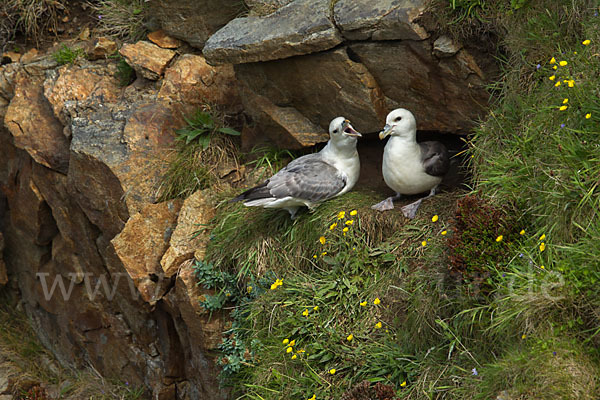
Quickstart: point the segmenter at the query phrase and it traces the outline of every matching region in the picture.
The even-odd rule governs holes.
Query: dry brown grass
[[[4,0],[0,2],[0,46],[0,50],[5,51],[18,32],[22,33],[35,42],[39,42],[42,36],[46,35],[50,32],[56,32],[58,20],[59,12],[65,10],[66,0]]]

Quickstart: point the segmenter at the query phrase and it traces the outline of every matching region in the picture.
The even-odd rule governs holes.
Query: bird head
[[[411,112],[403,108],[399,108],[394,110],[387,115],[385,128],[379,133],[379,138],[382,140],[389,135],[409,138],[414,136],[416,133],[416,122],[415,118]]]
[[[347,142],[356,142],[357,138],[363,136],[353,128],[349,121],[343,117],[337,117],[331,121],[329,127],[329,131],[330,137],[333,141],[340,142],[340,141]]]

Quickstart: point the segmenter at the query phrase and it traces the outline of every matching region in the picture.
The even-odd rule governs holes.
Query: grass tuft
[[[5,51],[6,47],[14,38],[17,33],[22,33],[37,42],[49,31],[56,32],[58,20],[59,12],[66,9],[66,0],[5,0],[0,3],[0,46],[0,51]]]
[[[185,198],[200,189],[207,188],[232,171],[239,171],[238,147],[235,137],[240,133],[226,126],[226,115],[213,108],[206,106],[204,110],[197,110],[193,115],[186,117],[187,127],[176,131],[177,138],[169,166],[159,189],[159,202],[179,197]]]
[[[62,45],[60,49],[53,54],[53,58],[59,65],[72,64],[77,60],[81,58],[85,57],[85,52],[82,48],[74,49],[70,48],[66,45]]]
[[[148,10],[148,2],[145,0],[100,0],[90,4],[97,17],[99,25],[98,31],[100,34],[114,36],[130,42],[134,42],[144,38],[147,33],[146,27],[144,25]]]

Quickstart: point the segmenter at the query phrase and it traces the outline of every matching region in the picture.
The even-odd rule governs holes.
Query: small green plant
[[[58,64],[61,65],[69,64],[73,64],[77,59],[85,57],[85,52],[82,48],[73,49],[63,44],[61,48],[53,54],[53,57]]]
[[[221,133],[233,136],[240,136],[240,132],[228,127],[218,126],[213,116],[209,112],[202,110],[198,110],[192,117],[185,117],[188,126],[184,128],[177,130],[178,140],[183,140],[187,144],[195,140],[199,142],[203,150],[205,150],[209,147],[213,135],[217,133]]]
[[[225,116],[213,108],[207,106],[186,117],[187,126],[176,131],[176,144],[170,160],[169,166],[159,190],[161,201],[178,197],[187,197],[197,190],[206,188],[216,182],[222,177],[220,173],[222,168],[229,166],[234,170],[239,167],[237,145],[233,139],[241,134],[237,131],[225,125]]]
[[[283,167],[283,164],[292,160],[296,157],[290,150],[264,146],[259,146],[253,148],[247,156],[255,159],[245,164],[249,166],[253,166],[254,170],[263,170],[258,178],[260,180],[266,175],[273,175]]]
[[[123,57],[119,56],[118,58],[116,76],[119,81],[119,86],[124,87],[129,85],[135,80],[136,76],[133,68],[127,63]]]

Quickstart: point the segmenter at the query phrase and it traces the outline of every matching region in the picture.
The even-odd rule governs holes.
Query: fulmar
[[[329,129],[330,139],[326,145],[320,152],[303,156],[292,161],[285,167],[263,183],[246,191],[236,197],[231,201],[243,201],[244,206],[260,206],[266,208],[282,208],[287,210],[293,220],[300,207],[305,206],[312,210],[321,202],[343,194],[352,189],[358,180],[360,169],[360,162],[356,147],[358,138],[362,135],[354,129],[348,120],[343,117],[337,117],[330,122]]]
[[[412,195],[430,191],[429,195],[403,207],[402,212],[408,218],[414,218],[422,200],[435,195],[438,186],[441,182],[444,175],[448,172],[450,164],[448,152],[445,146],[440,142],[432,141],[417,143],[416,138],[416,120],[411,112],[403,108],[399,108],[389,113],[386,119],[386,124],[383,131],[379,135],[381,141],[390,134],[391,137],[385,145],[382,166],[382,174],[387,185],[396,192],[396,196],[391,197],[371,207],[379,211],[386,211],[394,208],[393,201],[399,199],[403,195]]]

